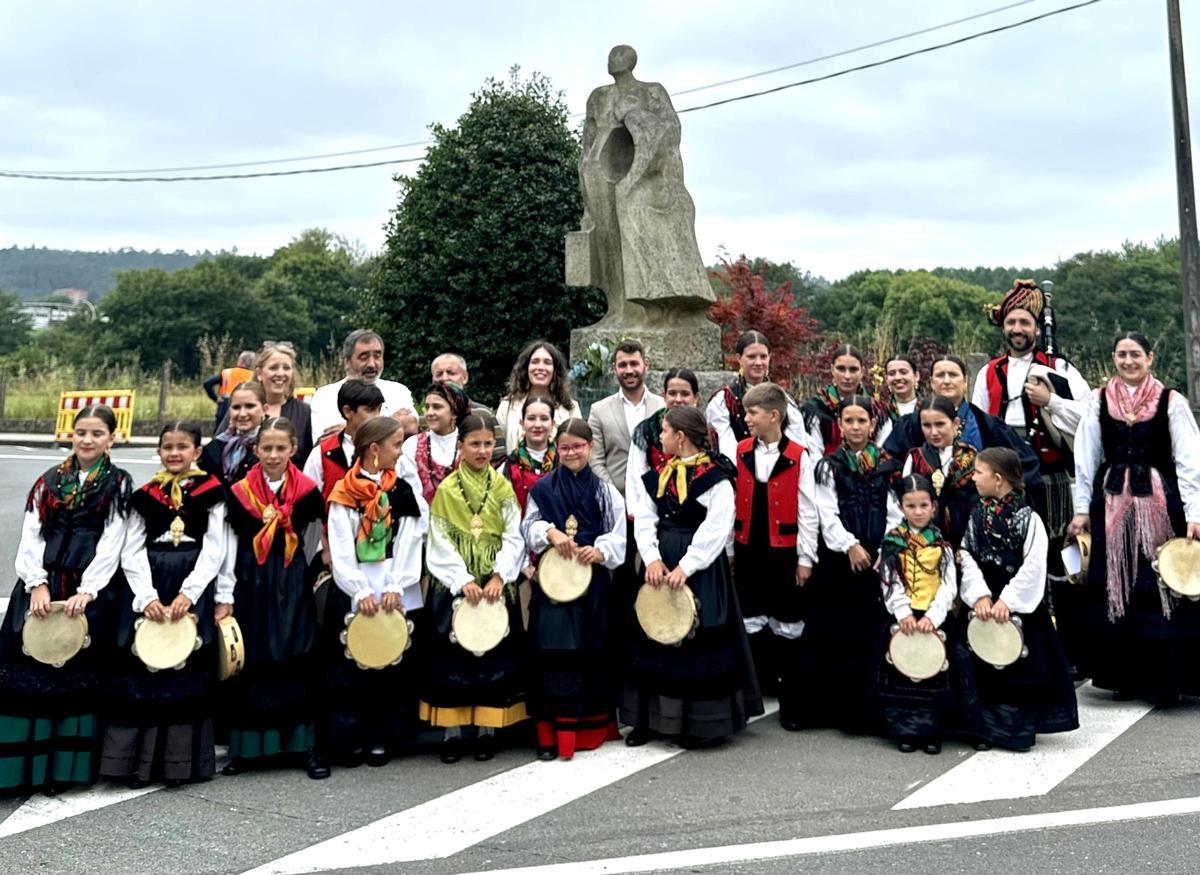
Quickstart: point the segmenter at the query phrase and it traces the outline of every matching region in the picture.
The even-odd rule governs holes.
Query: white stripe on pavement
[[[569,762],[534,762],[510,770],[255,868],[243,875],[287,875],[445,858],[543,815],[645,769],[667,761],[684,752],[681,748],[658,742],[634,749],[615,741],[594,751],[582,752]],[[487,817],[465,819],[462,812],[487,811]],[[776,712],[778,703],[769,703],[763,717]]]
[[[463,875],[622,875],[626,873],[659,872],[836,853],[840,853],[1024,832],[1200,814],[1200,796],[1164,801],[1006,817],[965,822],[961,821],[777,841],[723,846],[578,862],[482,871]]]
[[[1113,702],[1106,693],[1095,689],[1090,682],[1076,690],[1079,707],[1080,728],[1071,732],[1039,736],[1033,749],[1023,754],[995,749],[977,753],[897,803],[892,810],[899,810],[1045,795],[1153,709],[1151,705],[1138,702]]]
[[[0,825],[0,839],[51,824],[65,819],[113,805],[159,790],[164,785],[156,784],[144,788],[132,789],[101,785],[86,789],[68,790],[54,797],[32,796],[18,809],[9,815]]]

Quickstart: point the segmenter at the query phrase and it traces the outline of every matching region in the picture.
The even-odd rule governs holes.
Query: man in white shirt
[[[665,406],[663,398],[647,389],[645,382],[648,364],[644,349],[636,340],[625,340],[616,346],[613,369],[620,387],[619,391],[593,404],[590,411],[588,421],[593,433],[594,443],[590,466],[597,475],[614,485],[624,497],[626,479],[626,467],[632,432],[641,422]]]
[[[343,344],[343,354],[346,378],[357,378],[377,386],[383,394],[385,400],[380,414],[394,417],[402,423],[406,435],[416,434],[418,426],[413,399],[410,390],[401,383],[380,378],[384,362],[384,346],[381,336],[369,329],[358,329],[348,334]],[[337,394],[346,379],[319,387],[309,400],[313,434],[324,437],[330,432],[342,428],[343,420],[337,405]]]

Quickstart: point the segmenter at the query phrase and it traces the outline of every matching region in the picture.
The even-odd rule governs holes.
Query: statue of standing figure
[[[618,45],[609,53],[608,70],[616,82],[595,89],[588,98],[579,169],[584,208],[581,230],[567,235],[567,284],[599,286],[606,294],[609,312],[595,328],[677,328],[706,323],[705,312],[715,299],[695,240],[695,206],[684,184],[680,150],[681,126],[667,91],[661,84],[638,81],[632,74],[638,58],[632,46]]]

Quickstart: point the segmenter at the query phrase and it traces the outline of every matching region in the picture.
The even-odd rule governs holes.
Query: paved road
[[[338,770],[329,781],[311,782],[299,770],[252,774],[177,789],[135,793],[116,786],[70,792],[60,797],[0,800],[0,873],[303,873],[444,873],[516,870],[543,875],[648,871],[788,873],[799,871],[862,873],[1013,871],[1107,873],[1200,871],[1200,703],[1165,712],[1111,699],[1085,685],[1079,692],[1085,727],[1075,734],[1044,737],[1031,754],[981,753],[950,743],[941,756],[899,753],[883,741],[823,731],[788,734],[769,716],[718,750],[685,752],[665,743],[632,750],[615,743],[566,763],[536,763],[527,737],[513,737],[493,762],[443,766],[427,746],[380,769]],[[0,458],[0,556],[10,569],[22,501],[29,482],[50,462],[7,447]],[[118,455],[136,477],[149,475],[148,451]]]

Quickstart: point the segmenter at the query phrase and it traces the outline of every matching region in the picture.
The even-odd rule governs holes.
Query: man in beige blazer
[[[613,485],[625,495],[626,468],[632,433],[638,424],[665,406],[663,398],[647,389],[645,382],[648,364],[643,347],[636,340],[623,340],[616,348],[613,367],[620,387],[619,391],[593,404],[587,419],[594,435],[594,445],[590,465],[596,474]]]

